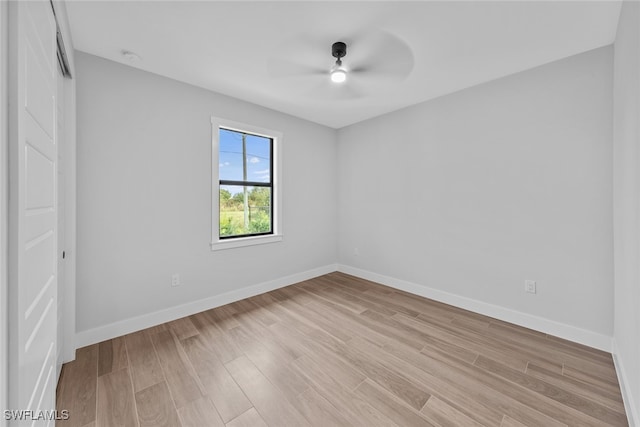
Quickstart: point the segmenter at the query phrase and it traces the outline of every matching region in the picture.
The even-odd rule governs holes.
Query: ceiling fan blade
[[[389,33],[380,30],[367,33],[354,40],[353,44],[350,50],[351,56],[348,55],[345,59],[345,64],[349,64],[353,65],[352,72],[357,73],[370,73],[383,74],[398,80],[404,79],[412,70],[414,61],[412,52],[408,45],[401,39]]]
[[[300,36],[288,39],[274,48],[271,55],[267,58],[267,70],[270,76],[277,78],[293,76],[326,74],[329,72],[332,62],[326,43],[310,36]]]
[[[372,68],[369,66],[359,66],[351,68],[348,69],[349,73],[366,73],[372,71]]]
[[[371,94],[380,93],[393,88],[395,85],[389,83],[388,79],[373,72],[365,72],[367,73],[354,74],[350,75],[348,82],[352,91],[364,94]]]

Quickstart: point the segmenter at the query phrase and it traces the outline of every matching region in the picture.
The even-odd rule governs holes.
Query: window
[[[213,117],[212,122],[212,157],[213,183],[212,201],[213,211],[211,248],[215,250],[274,242],[282,240],[282,233],[280,221],[280,201],[279,156],[282,137],[281,133]]]

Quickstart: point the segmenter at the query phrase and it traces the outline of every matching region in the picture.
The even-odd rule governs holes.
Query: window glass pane
[[[271,139],[248,134],[246,138],[247,154],[247,165],[248,167],[247,180],[258,182],[270,182],[270,163]]]
[[[267,138],[224,129],[220,129],[219,138],[219,180],[226,180],[262,182],[270,182],[270,174],[271,139]],[[243,166],[246,158],[246,178],[245,180]],[[243,136],[244,138],[244,149],[243,146]]]
[[[220,222],[219,227],[220,233],[220,237],[238,236],[250,234],[271,233],[271,189],[267,187],[241,186],[236,186],[220,185]]]
[[[224,129],[220,129],[219,134],[219,179],[224,180],[242,180],[243,176],[243,162],[242,139],[242,134],[240,133]]]

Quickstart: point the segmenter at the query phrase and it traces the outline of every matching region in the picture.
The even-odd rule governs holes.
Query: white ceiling
[[[621,4],[617,1],[544,1],[528,2],[512,1],[336,2],[142,1],[67,1],[67,10],[76,49],[336,128],[341,127],[484,82],[613,43]],[[349,44],[344,66],[353,68],[366,67],[368,71],[350,74],[345,85],[329,83],[328,72],[335,60],[331,56],[331,43],[341,40]],[[132,62],[122,57],[122,50],[134,51],[142,59]]]

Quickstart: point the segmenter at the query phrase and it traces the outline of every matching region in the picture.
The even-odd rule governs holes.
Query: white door
[[[10,153],[9,244],[10,270],[9,293],[10,315],[9,348],[9,408],[47,412],[55,409],[57,334],[57,184],[56,101],[56,28],[50,1],[10,2],[9,24],[10,28],[10,136],[9,149]],[[53,425],[54,421],[40,420],[33,425]]]

